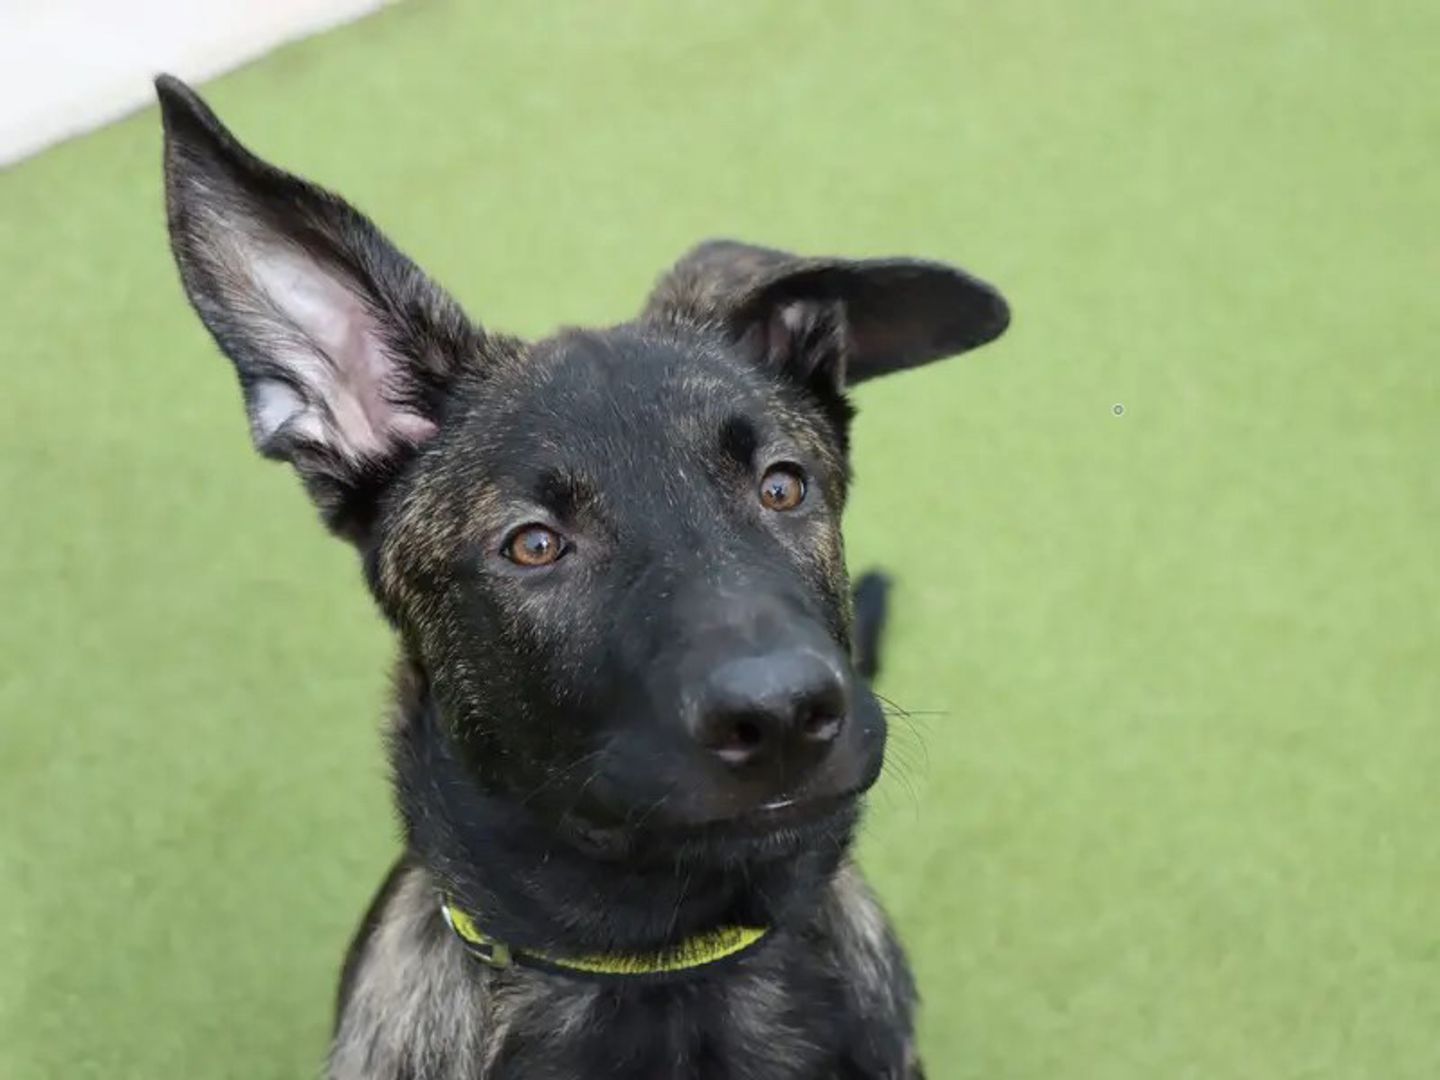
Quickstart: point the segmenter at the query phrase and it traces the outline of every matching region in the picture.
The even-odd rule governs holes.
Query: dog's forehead
[[[723,343],[700,336],[689,338],[659,335],[627,326],[605,331],[570,331],[534,345],[522,363],[508,370],[501,382],[489,388],[490,405],[478,422],[489,426],[490,442],[500,450],[542,450],[557,454],[576,454],[594,460],[634,445],[676,449],[713,442],[713,434],[729,418],[740,414],[762,425],[784,411],[773,381],[728,351]]]
[[[604,331],[570,332],[539,344],[532,357],[540,396],[552,409],[557,402],[584,411],[604,410],[616,404],[639,410],[651,405],[721,410],[727,403],[760,407],[772,386],[753,367],[735,358],[719,341],[703,336],[663,336],[627,327]]]

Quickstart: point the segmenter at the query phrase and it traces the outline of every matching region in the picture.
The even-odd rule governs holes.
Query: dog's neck
[[[486,794],[456,753],[422,667],[412,661],[401,668],[397,721],[390,742],[395,795],[405,826],[410,857],[428,870],[441,894],[473,915],[489,935],[519,947],[574,953],[659,949],[724,925],[779,926],[806,920],[842,861],[849,842],[848,825],[840,836],[785,857],[708,859],[690,853],[683,857],[603,858],[586,851],[515,798]]]

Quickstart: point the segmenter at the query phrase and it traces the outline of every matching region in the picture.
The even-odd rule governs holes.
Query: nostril
[[[810,742],[821,743],[833,741],[839,735],[843,722],[841,717],[825,711],[812,711],[803,718],[800,726],[802,737]]]
[[[731,742],[738,747],[748,749],[759,746],[763,739],[763,733],[759,724],[749,719],[738,719],[733,726]]]
[[[732,717],[729,722],[721,725],[716,737],[709,740],[709,748],[719,757],[732,766],[742,765],[753,759],[761,750],[765,741],[765,731],[761,723],[750,717]]]

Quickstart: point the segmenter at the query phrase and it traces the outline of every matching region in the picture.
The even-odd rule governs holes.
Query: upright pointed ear
[[[165,131],[164,168],[170,241],[182,281],[195,310],[238,372],[255,446],[264,455],[292,463],[332,529],[359,542],[368,529],[379,493],[416,448],[437,431],[441,401],[454,376],[479,353],[484,336],[455,303],[358,213],[338,197],[260,160],[238,142],[190,87],[164,75],[156,81]]]
[[[903,258],[854,260],[804,257],[727,240],[711,240],[688,252],[656,285],[641,316],[654,320],[720,321],[737,340],[752,342],[791,369],[817,370],[836,378],[842,387],[967,351],[997,338],[1009,324],[1009,306],[994,287],[954,267],[940,263]]]

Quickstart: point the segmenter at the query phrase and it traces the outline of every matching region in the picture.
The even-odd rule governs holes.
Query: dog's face
[[[846,487],[842,416],[764,369],[721,335],[633,326],[595,333],[572,332],[538,344],[477,384],[455,404],[456,415],[398,483],[378,527],[378,586],[385,605],[412,634],[476,773],[488,787],[597,823],[644,819],[651,826],[697,824],[791,803],[848,796],[870,785],[879,767],[884,734],[880,711],[849,668],[847,585],[838,526]]]
[[[884,741],[883,713],[851,666],[849,591],[839,527],[848,483],[848,384],[980,345],[1004,330],[1008,312],[995,291],[951,267],[912,261],[809,260],[725,241],[701,245],[661,280],[639,319],[604,331],[569,331],[532,345],[483,331],[345,203],[250,156],[183,85],[162,79],[169,220],[177,262],[195,308],[238,369],[258,449],[294,464],[331,527],[360,547],[373,591],[429,678],[453,744],[478,786],[579,832],[781,828],[795,819],[841,811],[878,776]]]

